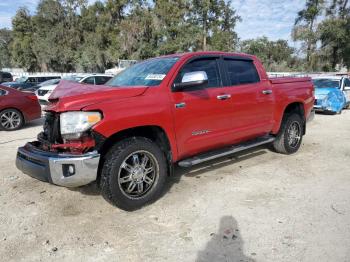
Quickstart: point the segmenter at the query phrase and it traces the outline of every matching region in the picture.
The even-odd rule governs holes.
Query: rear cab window
[[[228,86],[242,85],[247,84],[252,84],[260,82],[260,78],[256,68],[252,60],[248,60],[242,59],[243,60],[232,58],[224,58],[224,67],[226,68],[227,76]]]

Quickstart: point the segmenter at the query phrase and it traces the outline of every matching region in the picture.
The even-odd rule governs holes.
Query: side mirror
[[[180,91],[190,87],[206,87],[208,83],[208,79],[207,75],[205,71],[194,71],[196,72],[185,73],[182,79],[181,83],[175,83],[173,86],[173,90],[176,91]]]
[[[344,89],[344,91],[350,91],[350,86],[345,86]]]

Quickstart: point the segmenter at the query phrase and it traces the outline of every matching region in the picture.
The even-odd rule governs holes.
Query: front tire
[[[140,208],[146,204],[156,200],[161,194],[163,190],[167,175],[167,162],[164,154],[156,144],[147,138],[139,137],[132,137],[121,141],[114,145],[105,156],[101,174],[101,180],[100,182],[101,192],[104,198],[116,206],[124,210],[131,211]]]
[[[286,154],[292,154],[298,151],[302,142],[302,137],[304,133],[304,123],[300,115],[293,113],[295,114],[288,114],[284,116],[281,126],[280,130],[275,140],[272,144],[274,150],[279,153]]]

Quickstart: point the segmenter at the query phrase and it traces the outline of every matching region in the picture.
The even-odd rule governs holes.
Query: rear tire
[[[121,141],[116,144],[109,150],[104,159],[104,163],[102,167],[100,185],[102,194],[105,199],[114,205],[126,211],[131,211],[139,208],[159,198],[163,190],[167,175],[167,162],[164,154],[158,146],[152,141],[146,138],[140,137],[132,137]]]
[[[0,130],[10,131],[14,131],[19,129],[23,127],[25,120],[24,122],[24,118],[22,114],[19,110],[10,108],[11,109],[6,109],[0,112]]]
[[[298,151],[302,142],[302,137],[304,133],[304,124],[303,120],[299,114],[293,113],[291,114],[286,114],[283,119],[280,130],[275,140],[272,144],[274,150],[279,153],[284,154],[292,154]]]

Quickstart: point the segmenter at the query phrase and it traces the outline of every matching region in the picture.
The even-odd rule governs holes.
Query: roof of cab
[[[226,52],[218,51],[200,51],[196,52],[193,52],[179,53],[161,56],[159,57],[185,57],[198,56],[213,55],[232,56],[236,56],[241,57],[254,59],[257,58],[253,55],[251,55],[244,53]]]

